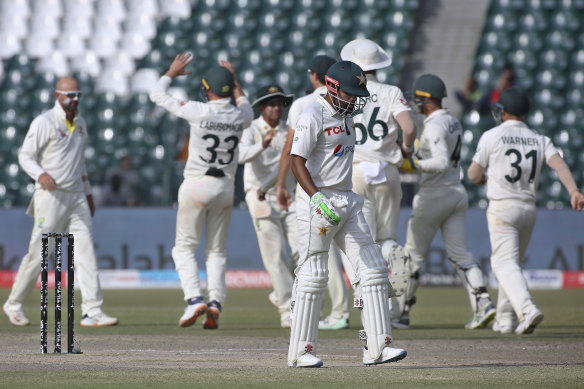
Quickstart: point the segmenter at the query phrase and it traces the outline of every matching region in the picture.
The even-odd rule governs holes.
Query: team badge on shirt
[[[319,235],[323,235],[327,236],[326,235],[329,230],[325,227],[318,227],[319,231]]]

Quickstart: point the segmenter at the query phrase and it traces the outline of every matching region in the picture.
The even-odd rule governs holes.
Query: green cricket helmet
[[[525,115],[529,112],[531,104],[528,95],[523,91],[517,87],[513,87],[502,91],[497,102],[495,104],[499,109],[503,110],[508,113],[520,117]]]
[[[355,114],[363,108],[366,102],[366,99],[370,94],[366,87],[367,81],[362,69],[356,64],[350,61],[341,61],[332,65],[327,72],[325,79],[327,90],[336,111],[343,116],[350,114]],[[343,99],[340,94],[340,90],[357,98],[354,101]]]
[[[442,80],[438,76],[431,74],[425,74],[420,76],[414,81],[413,90],[414,97],[429,98],[440,100],[447,96],[446,86]]]

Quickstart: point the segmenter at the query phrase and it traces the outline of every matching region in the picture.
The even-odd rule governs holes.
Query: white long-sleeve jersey
[[[260,189],[264,192],[275,195],[276,191],[275,184],[277,180],[279,163],[281,152],[285,144],[288,133],[288,127],[282,119],[277,126],[273,128],[261,116],[252,122],[251,126],[244,130],[242,138],[239,147],[239,163],[245,163],[244,174],[244,190],[247,191]],[[270,144],[267,148],[262,148],[262,139],[268,132],[274,130],[275,134]],[[294,192],[295,184],[295,180],[292,174],[289,174],[286,185],[290,193]]]
[[[226,98],[210,101],[205,103],[194,101],[181,101],[169,95],[167,90],[172,80],[169,76],[162,76],[149,96],[153,102],[175,115],[188,121],[190,126],[189,155],[184,172],[184,177],[189,178],[199,176],[207,172],[209,168],[215,168],[221,170],[229,179],[234,179],[238,161],[238,145],[244,129],[248,127],[253,119],[253,111],[247,97],[243,96],[238,98],[235,107],[231,102],[231,98]]]
[[[368,100],[362,112],[354,117],[357,135],[355,154],[355,162],[367,161],[374,162],[381,161],[400,166],[403,160],[400,147],[397,143],[399,125],[395,117],[400,113],[411,110],[402,92],[398,87],[378,82],[374,74],[367,74],[367,88],[370,93]]]
[[[73,192],[84,192],[83,176],[87,176],[84,154],[88,138],[87,126],[85,121],[77,112],[72,125],[68,126],[65,112],[59,103],[55,102],[54,107],[35,118],[31,124],[18,155],[19,163],[25,172],[36,181],[36,189],[41,188],[37,178],[44,173],[48,173],[55,181],[58,190]]]
[[[422,172],[420,183],[421,187],[438,187],[459,185],[461,176],[460,173],[460,156],[462,144],[462,127],[459,121],[445,109],[440,109],[431,113],[424,121],[424,129],[420,141],[420,154],[419,167]]]

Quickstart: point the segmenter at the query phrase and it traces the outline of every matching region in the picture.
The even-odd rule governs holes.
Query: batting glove
[[[407,159],[404,159],[402,165],[400,166],[400,170],[406,173],[415,173],[419,170],[418,158],[414,156],[411,157]]]
[[[340,216],[337,213],[336,209],[332,205],[329,199],[325,195],[320,192],[316,192],[311,198],[312,208],[312,214],[325,219],[332,225],[337,225],[341,220]]]

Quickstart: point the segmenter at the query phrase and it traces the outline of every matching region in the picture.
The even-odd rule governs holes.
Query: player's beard
[[[79,101],[66,97],[61,103],[61,105],[64,111],[68,113],[74,114],[77,110],[78,105]]]

